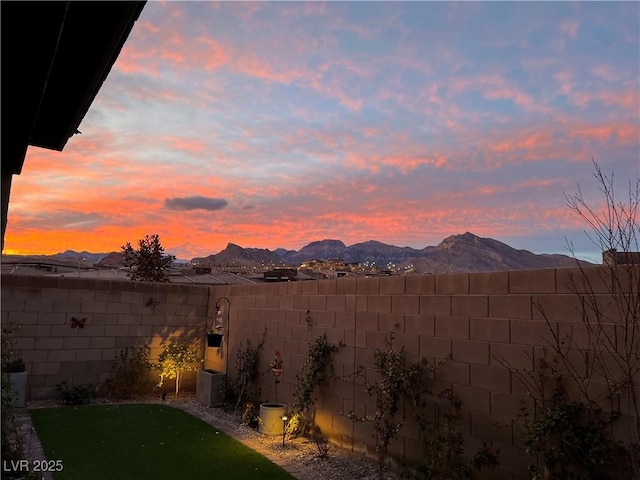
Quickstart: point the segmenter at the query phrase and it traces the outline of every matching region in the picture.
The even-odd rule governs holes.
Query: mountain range
[[[574,267],[578,264],[586,266],[591,264],[566,255],[556,254],[535,254],[526,250],[517,250],[502,242],[489,238],[481,238],[469,232],[448,237],[435,246],[428,246],[422,249],[395,246],[372,240],[347,246],[341,240],[329,239],[311,242],[297,251],[280,248],[274,250],[255,248],[246,248],[230,243],[219,253],[187,260],[177,260],[177,263],[195,263],[203,266],[244,267],[264,267],[268,268],[290,266],[298,266],[312,259],[322,261],[338,259],[346,263],[373,264],[380,269],[410,270],[417,273],[474,272]],[[39,258],[54,258],[58,260],[70,260],[96,263],[106,267],[116,268],[122,265],[122,252],[96,253],[68,250],[51,256],[32,256]]]
[[[583,266],[591,263],[577,260],[570,256],[557,254],[535,254],[526,250],[518,250],[491,238],[482,238],[468,232],[463,234],[448,237],[436,246],[428,246],[422,249],[389,245],[373,240],[348,246],[339,240],[327,239],[309,243],[298,251],[279,248],[274,251],[256,248],[243,248],[231,242],[219,253],[203,257],[192,258],[191,262],[212,266],[299,265],[311,259],[322,260],[340,259],[346,263],[368,263],[384,269],[391,265],[399,269],[409,268],[418,273],[470,272],[550,268],[575,267],[578,261]]]

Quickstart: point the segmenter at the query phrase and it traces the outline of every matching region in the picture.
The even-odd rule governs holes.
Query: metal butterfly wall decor
[[[145,306],[150,308],[153,311],[155,311],[155,307],[159,304],[159,302],[154,300],[153,297],[151,297],[145,302]]]
[[[86,322],[86,318],[77,319],[76,317],[72,317],[71,322],[71,328],[76,328],[76,327],[81,329],[84,328]]]

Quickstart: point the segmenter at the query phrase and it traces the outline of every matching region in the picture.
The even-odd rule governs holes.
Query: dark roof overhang
[[[135,22],[138,18],[146,2],[102,1],[41,2],[23,1],[2,1],[0,5],[1,29],[1,161],[3,174],[20,174],[28,145],[62,151],[70,137],[75,133],[117,58]]]

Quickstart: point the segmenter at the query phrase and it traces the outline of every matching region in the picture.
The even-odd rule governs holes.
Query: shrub
[[[603,252],[603,265],[597,269],[585,268],[577,259],[572,244],[568,242],[569,250],[576,260],[578,273],[569,272],[568,288],[575,296],[582,322],[575,326],[580,335],[574,336],[574,325],[566,334],[560,334],[556,318],[547,315],[542,305],[533,304],[547,324],[550,337],[548,345],[553,361],[550,366],[542,360],[533,373],[517,369],[504,360],[497,359],[509,369],[525,388],[534,406],[533,411],[523,407],[519,419],[524,431],[527,450],[538,456],[537,463],[530,468],[531,478],[577,479],[586,478],[598,479],[631,477],[640,479],[640,399],[637,373],[640,369],[640,298],[638,292],[640,270],[633,259],[640,246],[640,224],[637,219],[640,208],[640,178],[628,181],[626,199],[622,202],[617,199],[613,173],[607,176],[593,160],[595,183],[604,198],[594,206],[589,205],[579,185],[576,194],[565,194],[567,205],[588,227],[586,237]],[[627,443],[616,442],[612,435],[614,422],[620,422],[615,434]],[[571,395],[566,394],[565,384],[570,387]]]
[[[336,377],[332,362],[333,356],[338,350],[340,346],[329,344],[325,333],[310,344],[308,354],[305,363],[296,375],[296,388],[293,394],[295,400],[292,406],[293,415],[288,427],[289,434],[291,435],[307,433],[308,426],[314,424],[313,409],[315,405],[314,393],[317,388],[324,384],[326,380]]]
[[[611,424],[617,420],[618,415],[604,412],[600,409],[569,398],[566,391],[563,378],[558,372],[557,362],[550,366],[541,361],[538,394],[532,396],[535,406],[535,416],[523,405],[517,419],[523,429],[525,440],[525,448],[528,453],[539,456],[542,466],[531,465],[529,471],[532,479],[552,478],[560,480],[575,479],[607,480],[632,478],[632,473],[630,453],[621,442],[615,441],[610,434]],[[551,391],[548,395],[545,383],[551,382]]]
[[[422,377],[429,367],[424,359],[407,366],[405,362],[404,347],[399,350],[394,350],[392,346],[393,338],[393,333],[390,340],[385,340],[388,349],[384,350],[377,349],[374,353],[374,364],[379,378],[375,381],[366,380],[366,394],[376,397],[376,410],[373,415],[359,416],[350,411],[347,416],[353,421],[361,421],[373,423],[376,441],[376,450],[380,469],[383,469],[391,441],[395,438],[403,424],[397,418],[402,404],[407,396],[413,396],[421,391]]]
[[[83,385],[69,386],[67,382],[63,381],[57,385],[56,389],[59,393],[60,398],[64,404],[70,406],[88,404],[95,398],[95,389],[91,384]]]
[[[22,372],[26,371],[26,366],[24,361],[20,358],[7,362],[2,371],[8,373],[13,373]]]
[[[472,458],[465,457],[461,403],[460,399],[455,396],[451,390],[447,389],[436,396],[435,409],[435,418],[433,422],[428,421],[425,416],[418,416],[418,425],[422,446],[422,457],[417,467],[420,478],[427,478],[435,480],[459,480],[472,478],[474,473],[484,468],[495,468],[498,464],[498,452],[495,452],[485,444],[480,448]]]
[[[9,375],[4,373],[9,371],[9,364],[14,353],[15,344],[14,335],[17,327],[7,324],[2,326],[1,344],[0,348],[2,377],[1,375],[1,402],[0,409],[1,423],[0,427],[2,459],[3,465],[10,465],[12,461],[17,461],[25,458],[25,444],[24,439],[20,431],[20,426],[16,419],[11,394]],[[3,472],[3,477],[13,478],[23,475],[18,472]]]
[[[248,339],[244,349],[241,341],[236,355],[236,364],[237,378],[232,388],[236,398],[236,402],[234,410],[234,415],[238,412],[240,405],[244,403],[245,407],[245,411],[243,414],[243,420],[250,405],[255,407],[255,405],[258,401],[260,390],[256,390],[254,385],[260,374],[259,367],[259,363],[264,343],[264,339],[255,348],[251,346],[250,340]]]
[[[117,399],[127,399],[133,397],[134,395],[144,393],[147,388],[147,384],[152,366],[149,360],[150,356],[150,350],[148,346],[133,346],[120,350],[117,354],[113,364],[114,376],[106,381],[106,385],[109,395]]]
[[[259,413],[256,404],[250,402],[246,402],[244,409],[242,413],[242,423],[247,426],[252,427],[257,427],[260,420]]]
[[[379,467],[382,472],[391,442],[402,428],[403,424],[399,419],[402,405],[413,408],[413,412],[405,412],[403,419],[410,413],[414,415],[420,434],[423,456],[416,469],[419,478],[427,478],[433,480],[459,480],[471,478],[476,471],[485,468],[492,468],[498,465],[498,455],[485,445],[471,459],[465,458],[461,406],[461,402],[449,389],[434,397],[425,386],[425,382],[429,379],[427,375],[435,369],[424,358],[407,365],[403,346],[398,350],[393,348],[393,333],[390,339],[385,341],[387,347],[384,351],[377,349],[374,353],[374,365],[379,377],[374,381],[366,379],[366,393],[376,398],[376,411],[371,415],[360,417],[350,411],[347,416],[354,421],[372,422],[374,428]],[[425,413],[432,404],[435,408],[435,418],[431,422]],[[409,477],[415,472],[407,472]]]

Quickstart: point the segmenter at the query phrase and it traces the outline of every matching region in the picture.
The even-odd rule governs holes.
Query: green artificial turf
[[[291,475],[264,457],[203,421],[175,408],[163,405],[149,404],[125,404],[34,409],[30,413],[37,433],[41,441],[48,460],[62,460],[63,471],[53,475],[56,480],[153,480],[169,479],[174,480],[293,479]]]

